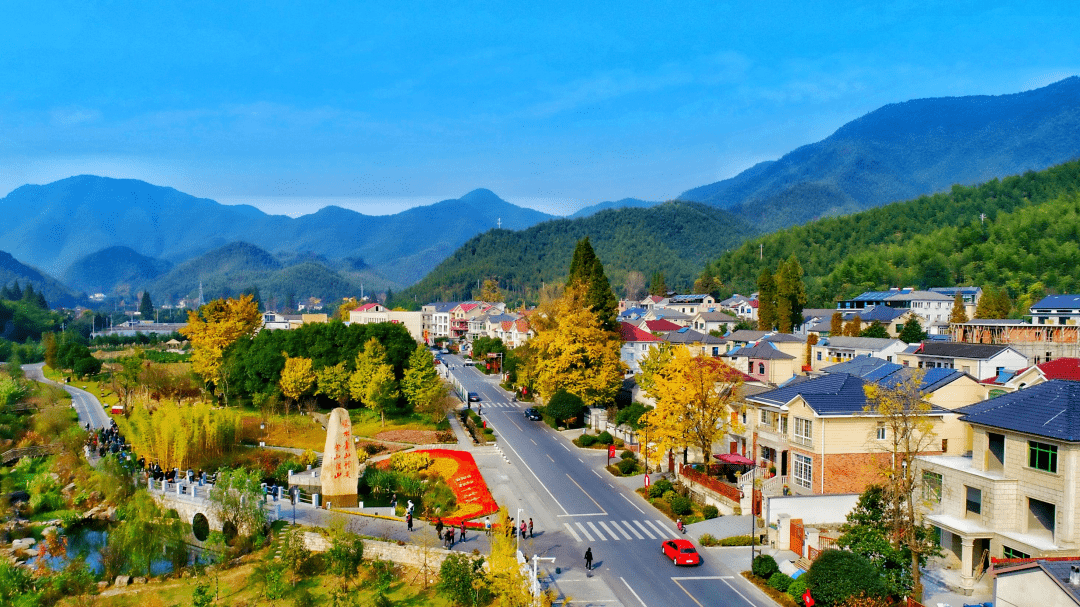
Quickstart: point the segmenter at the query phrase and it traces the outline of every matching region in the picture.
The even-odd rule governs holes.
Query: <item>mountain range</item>
[[[765,231],[798,224],[817,218],[846,214],[892,202],[943,191],[956,184],[971,185],[1031,170],[1039,170],[1080,157],[1080,77],[1074,76],[1036,90],[1004,95],[920,99],[887,105],[848,123],[822,141],[800,147],[777,160],[760,163],[729,179],[687,190],[678,198],[714,204],[748,218],[757,218]]]

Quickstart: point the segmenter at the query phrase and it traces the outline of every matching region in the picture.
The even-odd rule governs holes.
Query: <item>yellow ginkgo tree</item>
[[[300,357],[290,357],[285,353],[285,363],[279,381],[279,387],[288,402],[297,403],[300,398],[310,393],[316,382],[316,375],[310,358]]]
[[[534,314],[537,336],[530,341],[530,348],[535,356],[535,386],[546,400],[560,390],[579,396],[586,406],[604,406],[613,403],[623,377],[624,366],[620,359],[620,342],[618,334],[603,329],[600,320],[586,305],[581,290],[575,287],[568,287],[562,297],[549,302]]]
[[[393,367],[388,361],[386,348],[374,337],[365,342],[364,350],[358,354],[356,361],[356,370],[350,375],[349,386],[351,398],[362,402],[364,406],[380,414],[382,424],[385,425],[385,413],[396,401],[399,395],[399,390]]]
[[[688,447],[693,446],[699,449],[707,462],[714,443],[730,432],[741,430],[734,426],[732,412],[736,411],[743,379],[743,375],[714,357],[694,356],[684,345],[673,348],[670,360],[653,375],[649,396],[655,400],[656,408],[643,416],[639,423],[648,426],[649,440],[656,445],[657,454],[668,451],[682,450],[686,464]]]
[[[188,324],[179,331],[190,341],[192,348],[191,367],[205,382],[213,384],[215,390],[219,396],[223,396],[228,405],[228,377],[223,372],[223,362],[225,351],[240,338],[253,336],[260,325],[260,313],[252,295],[245,295],[237,299],[217,299],[202,306],[196,311],[188,311]]]

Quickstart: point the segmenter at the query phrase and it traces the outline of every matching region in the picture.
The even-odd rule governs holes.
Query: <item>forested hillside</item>
[[[800,224],[814,219],[851,213],[920,195],[944,191],[954,184],[977,184],[993,178],[1045,168],[1080,157],[1080,77],[1072,77],[1042,88],[1008,95],[919,99],[887,105],[848,123],[824,140],[795,149],[776,161],[761,163],[732,178],[686,191],[679,198],[718,205],[755,222],[764,231]]]
[[[647,277],[658,271],[663,272],[668,286],[684,290],[690,288],[703,262],[716,251],[734,246],[755,231],[748,223],[718,209],[697,203],[669,202],[655,207],[605,210],[585,218],[548,221],[523,231],[491,230],[468,241],[420,282],[397,295],[391,305],[415,306],[432,301],[449,301],[477,298],[484,279],[498,279],[510,302],[527,301],[534,304],[542,285],[563,282],[577,241],[588,235],[616,293],[622,294],[628,272],[642,272]]]
[[[72,307],[78,304],[87,304],[86,300],[79,298],[60,282],[35,268],[22,263],[6,252],[0,250],[0,286],[13,286],[17,282],[23,287],[31,284],[36,292],[43,294],[49,305],[55,307]]]
[[[91,294],[96,293],[113,294],[121,284],[127,288],[120,290],[135,293],[138,288],[168,271],[173,265],[167,261],[142,255],[128,247],[116,246],[104,249],[76,260],[64,273],[61,277],[71,288]]]
[[[707,271],[719,277],[726,292],[752,292],[763,265],[774,269],[778,262],[794,254],[805,269],[809,306],[830,306],[834,301],[869,289],[911,285],[926,287],[970,284],[1006,287],[1013,299],[1042,288],[1059,292],[1080,290],[1080,257],[1077,239],[1077,193],[1080,189],[1080,160],[1040,171],[993,181],[974,187],[954,186],[949,193],[923,197],[851,215],[820,220],[753,239],[709,264]]]

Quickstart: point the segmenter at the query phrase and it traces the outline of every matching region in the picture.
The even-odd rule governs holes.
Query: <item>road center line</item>
[[[598,508],[602,512],[606,515],[606,512],[602,506],[589,494],[568,474],[566,474],[567,478],[577,486]]]
[[[526,468],[534,477],[537,481],[545,490],[556,504],[563,510],[564,514],[569,514],[565,508],[555,497],[551,491],[539,478],[526,461],[516,450],[509,441],[504,441],[506,446],[510,448]]]
[[[531,443],[532,441],[534,445],[538,445],[535,440],[531,439],[530,438]]]
[[[622,580],[628,589],[634,596],[641,603],[642,607],[648,607],[640,597],[629,584],[624,578],[620,577],[620,580]]]
[[[696,599],[680,582],[678,578],[671,578],[687,595],[696,604],[700,607],[704,607],[703,604]]]
[[[571,451],[566,445],[560,442],[559,443],[560,445],[569,452]]]

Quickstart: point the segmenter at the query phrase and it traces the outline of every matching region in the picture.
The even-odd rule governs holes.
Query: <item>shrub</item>
[[[426,469],[432,464],[433,460],[429,454],[422,452],[403,452],[393,454],[390,459],[392,469],[396,471],[407,472],[417,472]]]
[[[721,540],[720,545],[725,547],[740,546],[751,546],[752,537],[748,535],[741,535],[739,536],[732,536]],[[753,545],[760,545],[758,538],[753,538]]]
[[[597,437],[587,434],[583,434],[579,439],[579,445],[582,447],[589,447],[597,442]]]
[[[636,460],[630,459],[622,459],[616,466],[620,472],[624,475],[629,475],[633,473],[637,468],[637,464]]]
[[[653,486],[657,487],[660,491],[660,495],[662,495],[668,491],[672,491],[674,488],[673,484],[666,478],[660,478]]]
[[[779,571],[778,565],[773,557],[769,555],[762,554],[755,557],[752,563],[752,571],[755,576],[767,580],[774,574]]]
[[[561,390],[553,394],[547,406],[547,413],[551,415],[556,425],[562,425],[572,419],[584,416],[585,407],[583,401],[579,396]]]
[[[793,580],[786,590],[788,596],[792,598],[798,605],[802,606],[803,602],[802,597],[805,592],[807,587],[805,574]]]
[[[815,600],[824,605],[838,605],[849,598],[863,593],[868,597],[880,597],[885,595],[886,589],[880,572],[871,562],[860,554],[843,550],[825,550],[817,558],[806,575],[808,585],[812,590]]]
[[[704,547],[711,547],[719,545],[721,541],[710,534],[706,533],[701,535],[698,539],[699,543]]]
[[[620,454],[620,459],[625,460],[635,460],[636,462],[637,456],[632,451],[628,450],[623,450]]]
[[[772,588],[780,592],[785,592],[793,581],[791,577],[781,572],[777,572],[768,578],[768,585]]]
[[[675,494],[669,501],[673,512],[678,515],[686,515],[692,512],[692,502],[688,497]]]
[[[614,438],[609,432],[605,430],[597,436],[597,441],[604,445],[610,445],[614,444]]]
[[[703,515],[705,519],[713,519],[719,517],[719,512],[717,507],[713,505],[706,505],[703,509]]]

